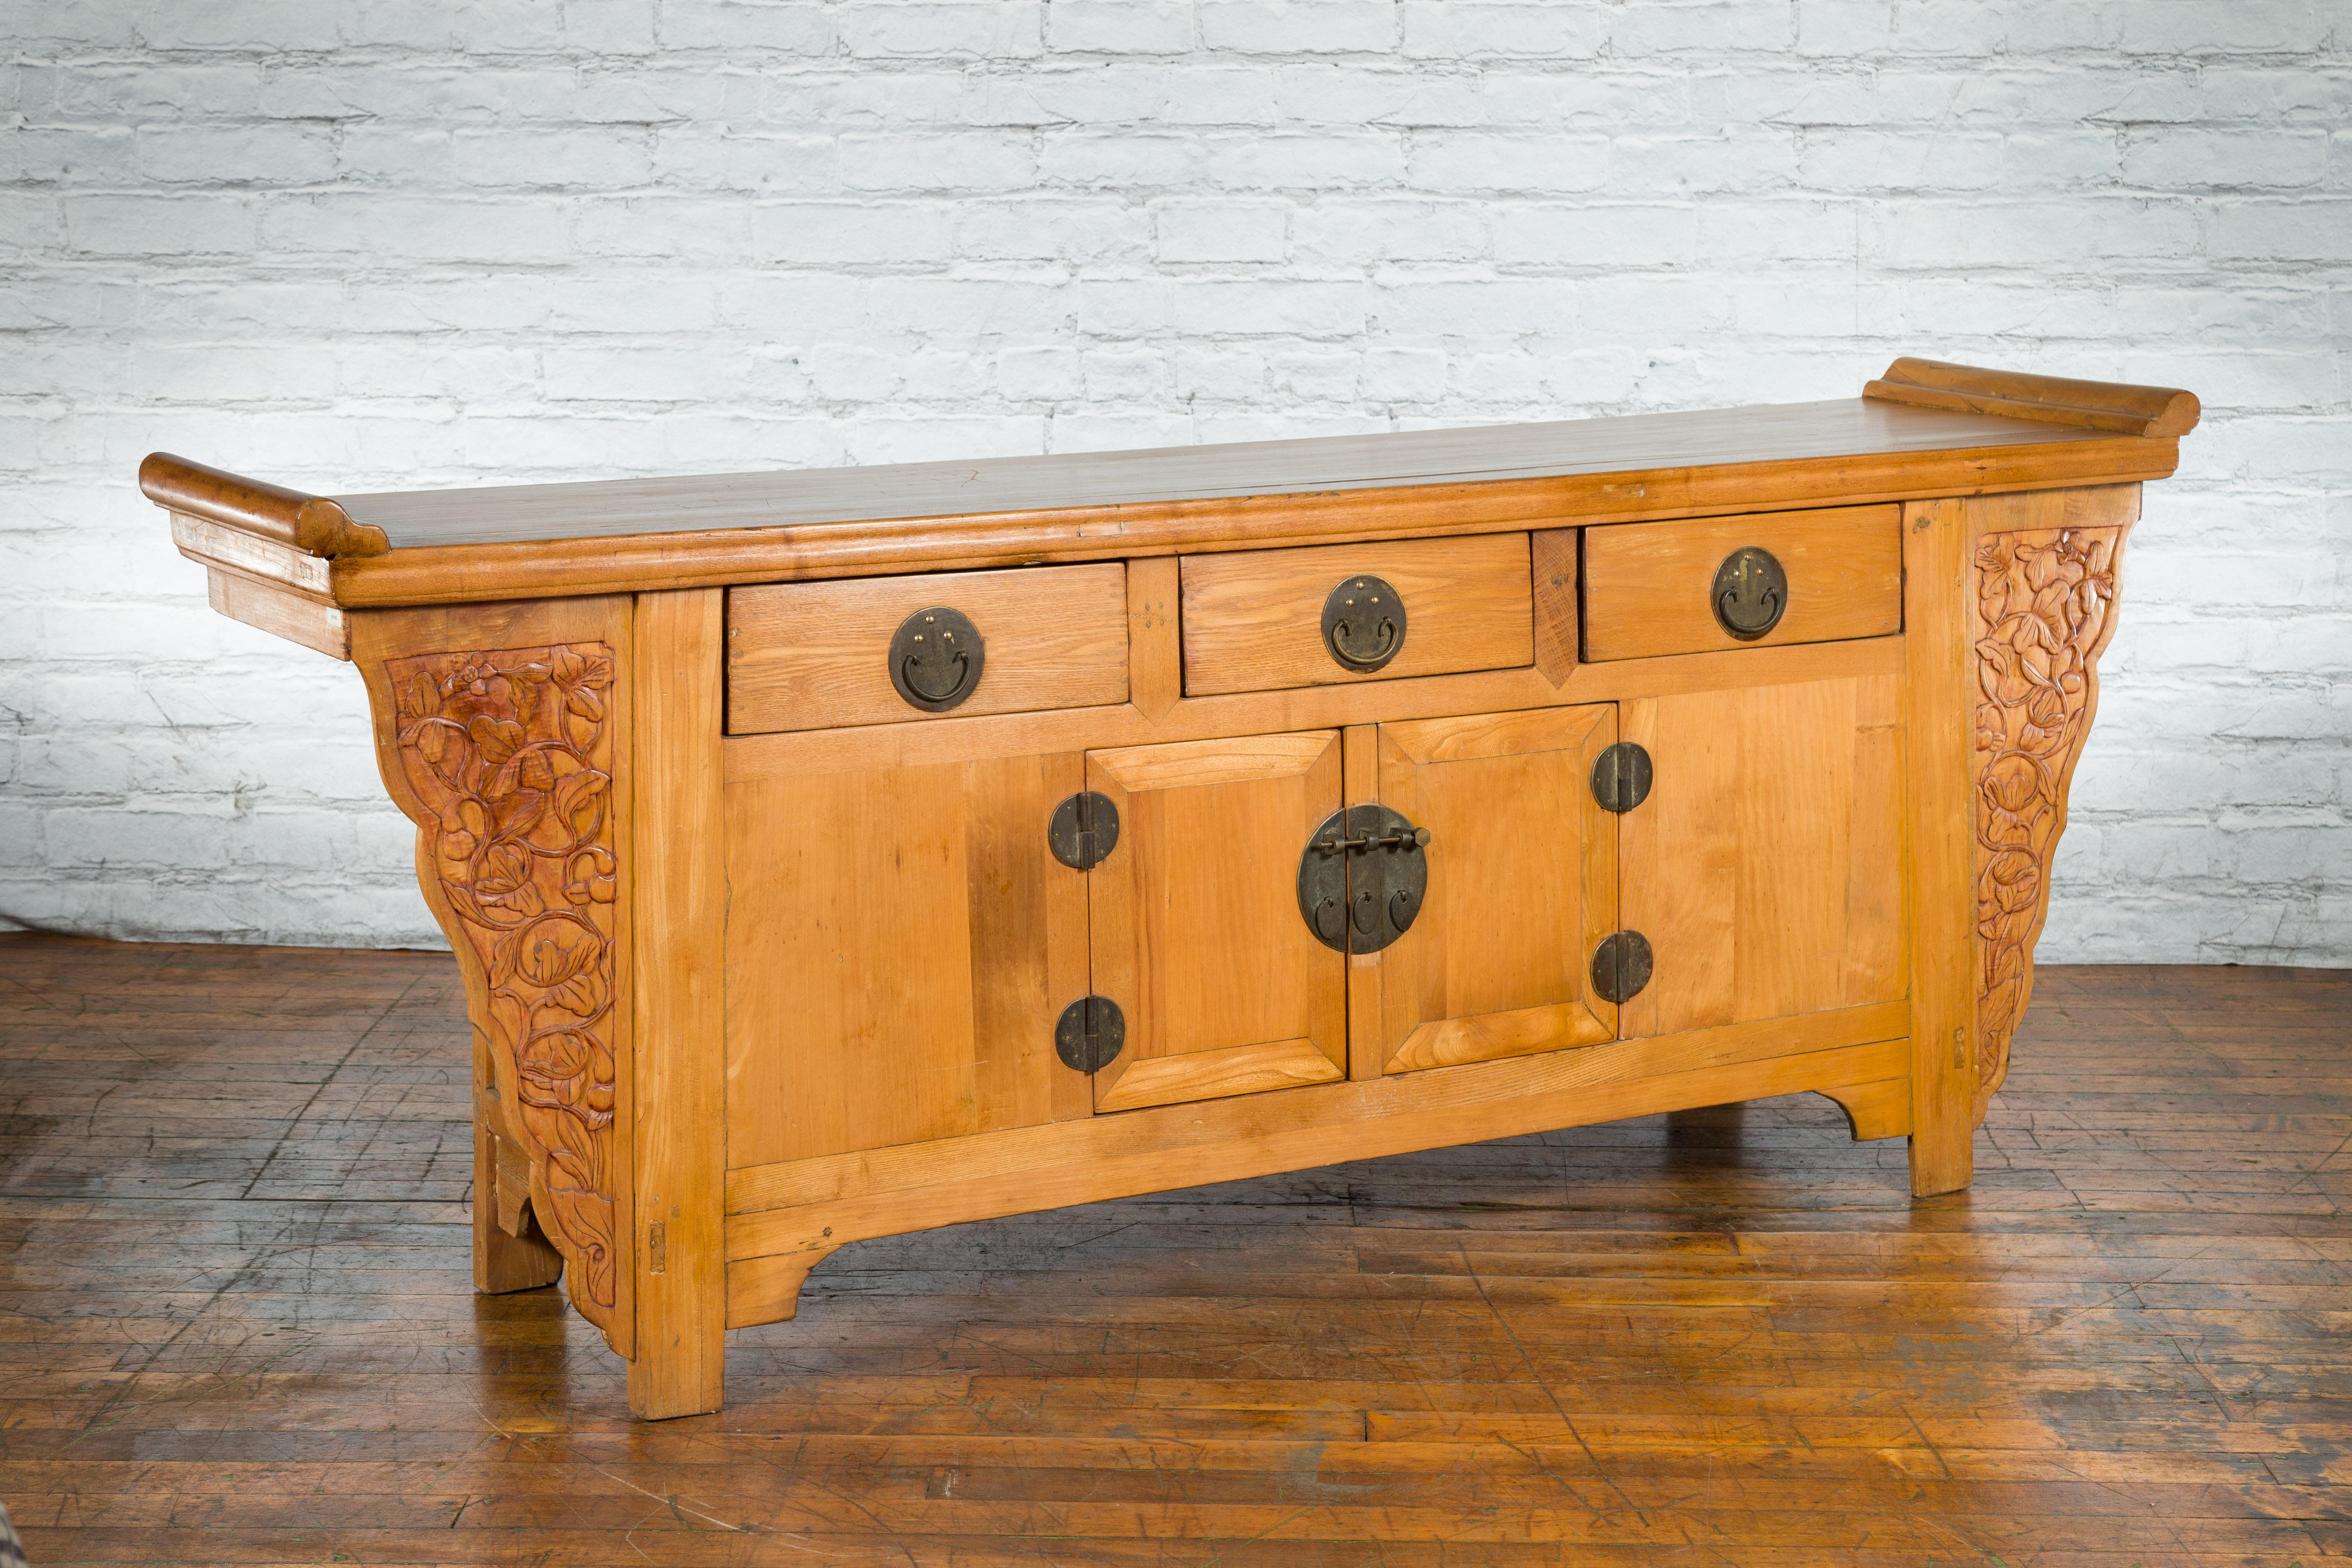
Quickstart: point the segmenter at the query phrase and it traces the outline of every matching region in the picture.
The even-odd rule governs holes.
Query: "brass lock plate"
[[[1427,891],[1429,833],[1393,810],[1378,805],[1360,805],[1333,814],[1317,827],[1302,853],[1297,878],[1297,899],[1301,916],[1318,940],[1337,952],[1360,953],[1380,951],[1402,936],[1419,916]]]
[[[971,698],[982,677],[985,653],[984,640],[971,619],[949,606],[932,606],[909,616],[892,637],[888,651],[890,680],[901,698],[919,710],[934,712],[948,711]]]
[[[1780,563],[1769,552],[1758,546],[1745,546],[1732,552],[1718,566],[1711,588],[1711,606],[1717,624],[1727,634],[1739,640],[1754,640],[1768,635],[1783,616],[1789,602],[1788,579]]]
[[[1342,669],[1367,674],[1385,667],[1401,651],[1407,627],[1406,612],[1401,597],[1391,584],[1374,575],[1361,574],[1346,577],[1328,595],[1321,619],[1324,646]]]

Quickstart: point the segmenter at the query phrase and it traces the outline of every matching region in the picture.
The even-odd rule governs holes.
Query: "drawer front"
[[[1181,565],[1181,636],[1186,693],[1196,696],[1522,667],[1534,662],[1529,539],[1517,534],[1186,556]],[[1362,603],[1337,612],[1349,625],[1326,626],[1334,591],[1352,590],[1365,577],[1385,584],[1403,613],[1400,633],[1375,587],[1362,590]],[[1335,644],[1360,656],[1353,663],[1333,651]]]
[[[764,585],[730,590],[728,604],[728,731],[735,734],[887,723],[947,715],[1003,713],[1124,703],[1129,694],[1125,567],[1110,563]],[[946,620],[909,627],[910,618],[940,606],[956,612],[968,626]],[[904,626],[925,640],[895,642]]]
[[[1594,661],[1883,636],[1901,630],[1901,547],[1899,507],[1886,505],[1754,514],[1664,523],[1599,526],[1585,531],[1584,658]],[[1777,620],[1757,637],[1737,637],[1717,614],[1717,577],[1734,553],[1751,549],[1768,553],[1786,584]],[[1751,575],[1744,584],[1724,577],[1733,599],[1725,612],[1733,625],[1751,627],[1769,613],[1770,573],[1751,559]]]

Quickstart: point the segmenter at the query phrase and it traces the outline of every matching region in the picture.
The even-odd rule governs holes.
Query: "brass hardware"
[[[975,625],[958,610],[936,605],[909,616],[892,637],[888,651],[890,679],[898,694],[911,705],[927,711],[946,711],[970,698],[982,675],[985,642]]]
[[[1099,995],[1090,995],[1070,1004],[1061,1014],[1055,1026],[1055,1041],[1058,1058],[1073,1071],[1092,1073],[1114,1061],[1123,1049],[1125,1036],[1124,1014],[1116,1002]]]
[[[1087,791],[1063,799],[1050,816],[1048,827],[1049,846],[1055,858],[1063,864],[1083,872],[1107,859],[1118,841],[1120,824],[1115,803],[1097,792]]]
[[[1391,585],[1377,576],[1359,575],[1346,578],[1328,594],[1322,616],[1322,633],[1326,647],[1341,668],[1360,673],[1381,669],[1399,653],[1406,633],[1407,618],[1402,600]]]
[[[1967,1049],[1965,1027],[1956,1026],[1951,1031],[1951,1066],[1954,1070],[1965,1070],[1967,1064]]]
[[[1608,812],[1622,814],[1638,807],[1649,794],[1654,775],[1651,755],[1637,742],[1619,742],[1603,750],[1596,759],[1589,783],[1596,800]]]
[[[1425,900],[1429,867],[1424,851],[1432,834],[1384,805],[1360,805],[1329,816],[1314,832],[1301,855],[1297,892],[1301,916],[1318,940],[1337,952],[1363,953],[1383,949],[1411,928]]]
[[[1594,951],[1591,965],[1591,975],[1595,994],[1612,1004],[1622,1004],[1645,987],[1653,973],[1653,951],[1646,938],[1637,931],[1622,931],[1604,939]]]
[[[1766,636],[1780,621],[1789,602],[1788,576],[1776,557],[1759,547],[1746,545],[1726,556],[1714,577],[1711,593],[1713,613],[1719,626],[1730,636],[1740,640],[1753,640]]]

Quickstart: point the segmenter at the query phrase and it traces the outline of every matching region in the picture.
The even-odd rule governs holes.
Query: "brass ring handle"
[[[963,614],[947,606],[933,606],[908,616],[892,637],[888,651],[887,675],[898,694],[911,706],[930,712],[945,711],[967,700],[979,685],[985,668],[985,641],[976,626]]]
[[[1768,635],[1781,619],[1789,604],[1789,585],[1786,572],[1772,553],[1758,546],[1746,546],[1730,552],[1718,566],[1711,589],[1711,609],[1719,626],[1732,637],[1745,642]]]
[[[1341,668],[1352,673],[1367,673],[1382,668],[1398,655],[1407,632],[1408,619],[1402,599],[1391,584],[1376,576],[1362,574],[1344,579],[1328,595],[1320,623],[1326,649]]]
[[[1380,619],[1373,647],[1368,651],[1357,652],[1348,645],[1358,640],[1353,624],[1345,620],[1335,623],[1328,634],[1330,652],[1343,664],[1367,668],[1377,668],[1393,657],[1399,638],[1394,620],[1385,616]]]
[[[926,701],[950,705],[960,700],[970,674],[971,661],[968,654],[959,651],[953,656],[954,674],[944,690],[935,691],[926,689],[921,680],[922,655],[909,655],[902,661],[900,683]]]

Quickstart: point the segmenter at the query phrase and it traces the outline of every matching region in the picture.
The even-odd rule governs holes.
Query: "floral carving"
[[[1979,999],[1977,1118],[2005,1076],[2012,1037],[2031,995],[2032,949],[2047,916],[2049,867],[2065,819],[2066,790],[2096,702],[2095,662],[2112,635],[2116,596],[2116,559],[2124,530],[2111,527],[1990,533],[1977,542],[1974,637],[1980,697],[1975,711],[1975,856]]]
[[[608,700],[615,668],[604,643],[395,658],[385,667],[397,703],[396,745],[422,811],[423,859],[487,980],[489,1035],[510,1069],[518,1129],[542,1173],[551,1212],[540,1217],[572,1267],[572,1296],[586,1316],[608,1328],[617,1302],[614,1203],[616,865]]]

